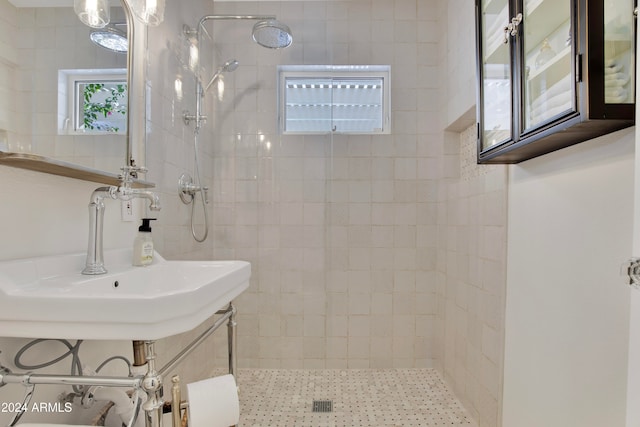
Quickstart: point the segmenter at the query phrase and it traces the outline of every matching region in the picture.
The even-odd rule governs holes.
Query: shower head
[[[219,70],[221,72],[231,72],[235,71],[238,67],[239,66],[239,62],[237,60],[233,59],[226,62]]]
[[[227,62],[217,69],[217,70],[206,86],[204,88],[203,93],[206,93],[212,84],[219,78],[221,74],[228,72],[233,72],[238,68],[239,64],[238,60],[233,59],[227,61]]]
[[[290,28],[286,25],[274,19],[267,20],[263,20],[256,23],[253,28],[253,39],[259,44],[264,47],[275,49],[286,48],[292,43],[292,36]]]
[[[128,42],[127,35],[121,30],[112,26],[105,26],[107,27],[91,30],[90,37],[91,41],[101,47],[117,53],[126,53],[128,50]],[[119,24],[111,24],[115,26]]]

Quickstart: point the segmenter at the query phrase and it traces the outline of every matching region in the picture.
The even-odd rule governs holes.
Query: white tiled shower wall
[[[252,261],[254,279],[251,289],[238,299],[242,366],[297,368],[344,368],[431,367],[435,355],[433,340],[436,312],[434,269],[436,258],[436,202],[442,134],[439,130],[437,46],[437,3],[409,1],[348,1],[313,2],[215,2],[215,14],[275,14],[292,29],[296,42],[283,51],[268,51],[254,45],[250,38],[251,23],[217,21],[212,27],[219,64],[234,57],[242,64],[234,74],[226,75],[225,100],[216,103],[213,182],[213,243],[215,258],[242,258]],[[390,64],[392,79],[392,135],[373,136],[282,136],[277,133],[276,66],[282,64]]]
[[[481,426],[500,426],[499,414],[502,397],[502,381],[504,337],[504,309],[506,286],[507,167],[501,165],[475,165],[476,128],[474,124],[460,134],[452,135],[454,144],[460,147],[459,160],[460,177],[448,179],[441,187],[438,215],[438,269],[439,324],[436,348],[440,351],[439,368],[457,395]]]

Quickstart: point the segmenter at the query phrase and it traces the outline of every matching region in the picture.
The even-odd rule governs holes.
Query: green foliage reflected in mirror
[[[100,132],[126,132],[127,96],[127,88],[126,83],[118,82],[91,82],[89,83],[79,83],[79,93],[82,93],[83,117],[81,129],[85,131]]]

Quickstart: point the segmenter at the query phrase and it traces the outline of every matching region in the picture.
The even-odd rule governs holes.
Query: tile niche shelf
[[[26,153],[4,152],[0,152],[0,165],[2,165],[72,178],[109,185],[121,185],[120,175],[106,172],[38,155]],[[142,180],[135,180],[131,186],[135,188],[150,188],[155,187],[155,184]]]
[[[516,163],[627,127],[635,125],[635,20],[633,14],[634,0],[606,0],[589,0],[476,0],[477,37],[478,149],[478,163]]]

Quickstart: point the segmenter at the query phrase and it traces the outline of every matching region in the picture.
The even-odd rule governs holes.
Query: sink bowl
[[[167,261],[156,252],[152,265],[144,267],[131,267],[131,249],[105,250],[105,264],[108,274],[93,276],[82,275],[86,253],[35,258],[0,262],[0,336],[10,337],[115,340],[154,340],[191,330],[199,325],[247,289],[251,273],[250,263],[243,261]]]

